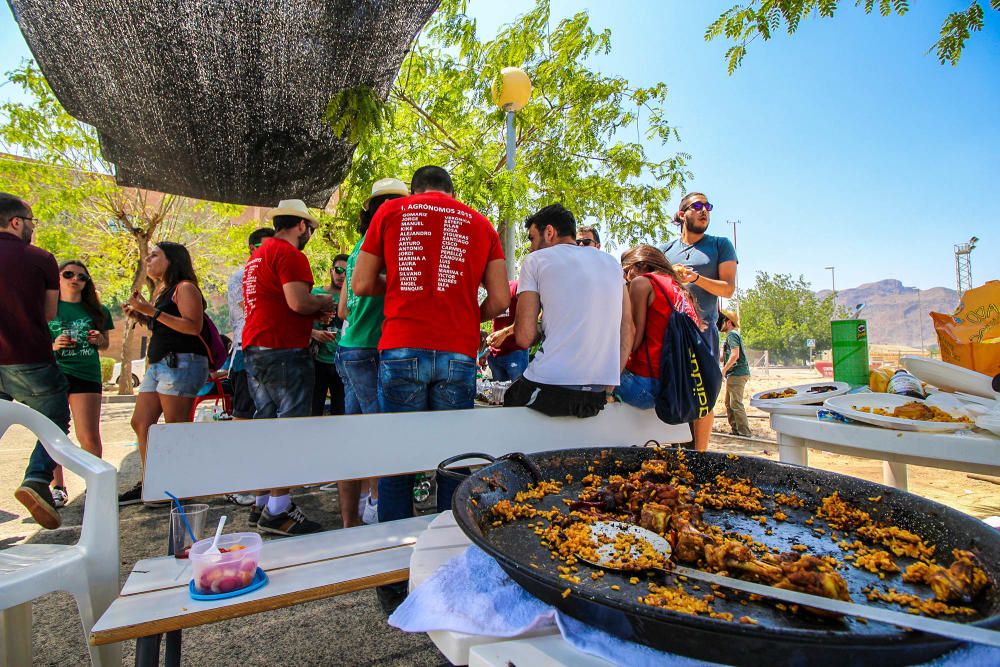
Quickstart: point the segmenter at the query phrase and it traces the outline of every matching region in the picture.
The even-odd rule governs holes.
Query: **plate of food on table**
[[[843,382],[824,381],[807,384],[774,388],[756,393],[751,398],[750,405],[769,413],[790,414],[808,416],[815,416],[816,410],[821,407],[825,399],[845,394],[850,390],[850,384]]]
[[[824,402],[824,406],[850,419],[885,428],[910,431],[947,432],[971,429],[975,424],[974,420],[967,415],[949,411],[923,400],[901,395],[881,393],[866,393],[839,396],[828,399]]]

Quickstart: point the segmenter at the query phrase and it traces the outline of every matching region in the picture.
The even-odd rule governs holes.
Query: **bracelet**
[[[700,280],[701,276],[700,274],[696,274],[696,277],[694,281],[692,281],[692,284],[695,284]]]
[[[162,313],[162,309],[157,308],[156,310],[155,308],[153,315],[150,316],[150,322],[156,322]]]

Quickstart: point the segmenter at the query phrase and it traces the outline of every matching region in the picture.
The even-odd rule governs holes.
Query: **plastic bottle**
[[[926,396],[923,390],[920,380],[903,369],[897,371],[889,381],[886,389],[887,393],[902,395],[923,400]]]

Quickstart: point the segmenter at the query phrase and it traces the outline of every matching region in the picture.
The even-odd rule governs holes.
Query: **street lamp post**
[[[516,67],[509,67],[501,70],[500,79],[493,84],[492,93],[494,102],[506,113],[506,167],[512,175],[515,168],[515,139],[514,114],[528,103],[532,90],[531,81],[524,71]],[[513,279],[515,275],[516,231],[509,211],[505,211],[504,232],[502,242],[508,279]]]
[[[738,275],[738,264],[737,266],[737,271],[734,277],[734,284],[736,300],[736,309],[737,319],[741,318],[740,307]],[[742,222],[739,220],[728,220],[728,224],[732,225],[733,229],[733,247],[735,252],[737,249],[736,237],[737,238],[736,226]]]
[[[835,277],[835,266],[828,266],[824,269],[831,271],[831,282],[833,297],[833,308],[831,312],[831,320],[833,320],[835,315],[837,306],[836,301],[836,294]]]

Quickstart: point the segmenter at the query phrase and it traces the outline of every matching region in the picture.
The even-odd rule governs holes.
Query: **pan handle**
[[[448,458],[439,463],[437,470],[437,474],[461,483],[468,476],[467,472],[452,470],[448,469],[449,466],[466,459],[482,459],[494,463],[497,459],[490,454],[482,453],[466,453]]]
[[[533,484],[542,481],[543,477],[541,472],[536,463],[523,453],[519,452],[514,452],[500,457],[500,460],[510,460],[518,462],[529,470],[533,479]]]

